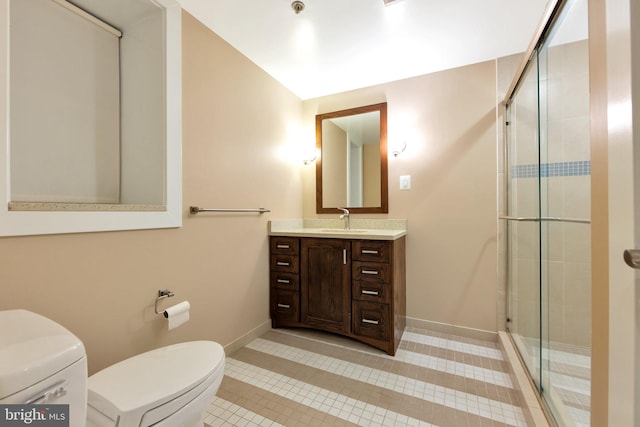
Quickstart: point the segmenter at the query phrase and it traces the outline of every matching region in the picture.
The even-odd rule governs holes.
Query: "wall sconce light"
[[[392,145],[391,149],[391,153],[392,153],[394,157],[398,157],[401,153],[405,151],[406,147],[406,142],[404,141],[401,143],[396,143]]]
[[[317,157],[317,150],[314,146],[313,148],[310,147],[306,150],[302,150],[306,152],[302,154],[302,158],[304,165],[308,165],[316,161]]]
[[[317,159],[317,157],[314,152],[312,155],[313,156],[308,156],[308,157],[303,159],[304,165],[308,165],[313,162]]]

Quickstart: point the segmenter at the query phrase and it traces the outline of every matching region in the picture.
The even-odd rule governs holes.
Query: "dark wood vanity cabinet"
[[[270,302],[273,327],[308,327],[342,334],[372,345],[394,356],[406,324],[405,237],[390,241],[270,236]]]

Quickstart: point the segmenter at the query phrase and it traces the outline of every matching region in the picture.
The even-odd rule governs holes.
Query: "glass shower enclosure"
[[[590,248],[590,159],[588,26],[585,0],[559,2],[555,15],[535,46],[515,89],[506,101],[505,185],[506,197],[506,212],[501,218],[506,229],[507,329],[542,399],[558,426],[588,426],[590,417],[591,281]]]

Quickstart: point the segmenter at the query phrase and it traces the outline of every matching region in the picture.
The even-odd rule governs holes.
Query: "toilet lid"
[[[126,359],[91,376],[88,381],[88,404],[111,418],[141,419],[145,412],[165,404],[199,386],[216,376],[224,366],[224,350],[220,344],[209,341],[192,341],[164,347]]]

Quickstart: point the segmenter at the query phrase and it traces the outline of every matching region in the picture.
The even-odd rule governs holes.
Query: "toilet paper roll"
[[[174,329],[183,324],[189,320],[189,315],[190,305],[188,301],[185,301],[178,304],[168,307],[164,312],[164,317],[168,319],[168,330]]]

